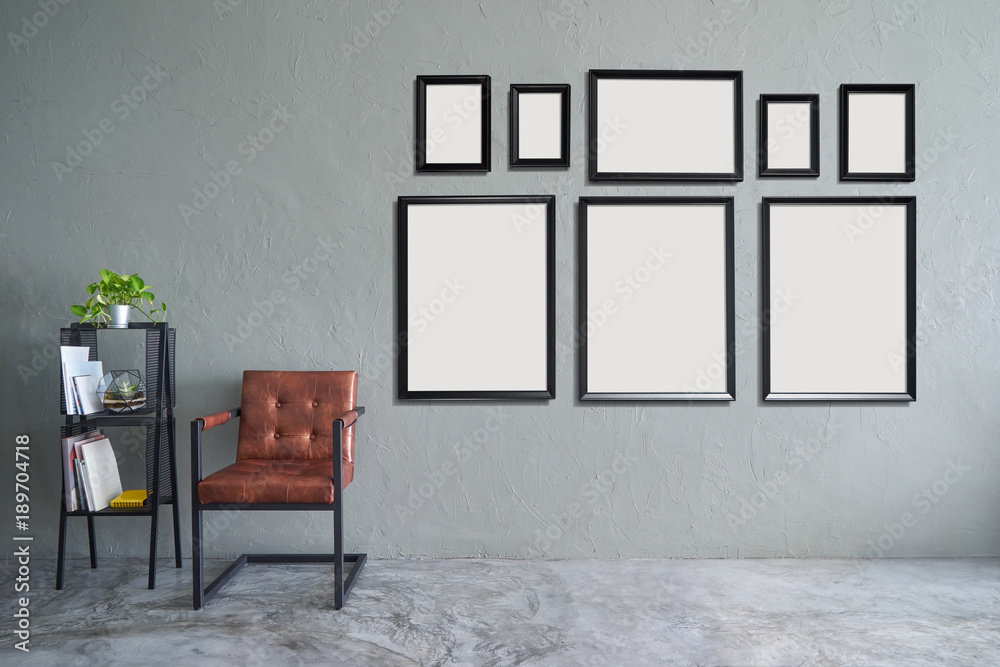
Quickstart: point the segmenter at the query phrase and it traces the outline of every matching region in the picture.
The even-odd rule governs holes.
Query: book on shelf
[[[78,502],[82,511],[90,511],[90,505],[85,482],[85,476],[82,459],[77,458],[74,461],[75,474],[77,479]]]
[[[110,502],[110,506],[114,508],[140,508],[146,505],[147,494],[147,490],[129,490],[122,493]]]
[[[111,501],[122,493],[122,489],[117,461],[109,439],[104,438],[81,445],[84,477],[90,511],[99,511],[110,506]]]
[[[100,399],[97,394],[97,385],[100,378],[92,375],[73,376],[74,387],[79,402],[80,414],[84,415],[91,414],[103,411],[104,407]]]
[[[103,375],[103,364],[99,361],[72,361],[64,363],[64,377],[68,375],[70,396],[74,407],[74,413],[69,413],[69,403],[67,403],[67,414],[74,414],[83,415],[102,411],[103,407],[96,393],[97,384]],[[91,376],[92,380],[83,380],[77,382],[76,377]]]
[[[67,415],[79,414],[76,409],[71,378],[67,371],[66,364],[76,362],[88,362],[90,347],[70,346],[60,346],[60,352],[62,371],[62,382]]]
[[[96,430],[61,439],[63,462],[63,467],[66,510],[71,512],[82,509],[79,500],[79,494],[77,486],[77,475],[75,463],[77,456],[75,444],[89,442],[105,436],[102,430]]]

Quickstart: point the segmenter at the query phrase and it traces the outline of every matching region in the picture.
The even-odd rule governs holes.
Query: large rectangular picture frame
[[[561,168],[570,166],[570,94],[571,88],[569,84],[510,84],[509,130],[509,166],[515,168],[538,167]],[[533,95],[557,95],[561,96],[558,112],[558,153],[542,157],[528,157],[521,155],[520,142],[522,132],[521,123],[531,119],[523,118],[521,96],[529,97]]]
[[[762,94],[760,98],[758,160],[759,170],[757,174],[761,177],[818,177],[820,173],[820,148],[819,143],[820,99],[818,94]],[[787,128],[793,135],[804,131],[808,133],[809,157],[807,165],[796,167],[772,166],[769,159],[771,143],[780,141],[779,137],[771,137],[769,131],[771,123],[771,105],[794,105],[808,108],[807,115],[804,119],[796,115],[789,120],[784,118],[778,121],[777,129],[782,132]],[[804,129],[801,124],[807,124]]]
[[[612,401],[616,400],[651,401],[668,401],[735,400],[736,384],[734,243],[734,201],[732,197],[580,197],[579,213],[578,333],[580,342],[579,365],[579,398],[584,401]],[[695,363],[690,369],[690,387],[672,387],[659,391],[649,391],[647,387],[630,390],[600,391],[591,387],[589,381],[590,347],[588,343],[591,315],[589,311],[588,286],[591,267],[588,252],[589,234],[593,208],[603,206],[626,207],[721,207],[723,214],[723,241],[718,249],[719,256],[717,264],[724,272],[722,293],[704,294],[701,298],[706,302],[714,302],[717,308],[724,311],[724,346],[714,352],[712,364]],[[702,390],[698,387],[702,374],[722,381],[724,388],[713,391]],[[652,314],[666,322],[677,313],[665,311],[660,303],[647,305]],[[694,276],[683,285],[688,290],[705,289],[704,282]],[[677,357],[689,356],[690,350],[680,350]],[[700,221],[690,223],[696,230],[700,225]],[[636,239],[637,247],[644,242]],[[602,245],[602,253],[608,246]]]
[[[840,181],[899,182],[913,182],[916,176],[915,159],[915,84],[848,84],[840,85],[839,150]],[[851,119],[852,96],[875,96],[901,96],[903,103],[902,113],[895,118],[883,119],[881,124],[871,120],[871,131],[862,133],[858,138],[858,150],[886,152],[890,150],[901,152],[897,157],[902,162],[902,168],[893,170],[881,169],[860,169],[851,167],[852,140]],[[869,116],[884,115],[888,111],[874,109],[869,111]],[[890,143],[893,137],[899,146]],[[887,119],[892,128],[886,127]]]
[[[589,70],[589,115],[588,156],[589,178],[594,181],[693,181],[736,182],[743,180],[743,98],[742,71],[694,70]],[[661,97],[656,96],[657,83],[674,82],[681,88],[676,94],[693,94],[693,84],[700,82],[727,82],[732,82],[732,97],[716,109],[706,100],[686,111],[678,108],[668,122],[677,126],[669,128],[648,127],[674,106],[692,101],[659,91]],[[600,85],[602,81],[629,82],[633,90],[618,90],[608,104],[624,107],[624,119],[612,109],[605,118],[601,111]],[[650,155],[670,155],[680,160],[681,166],[650,169]],[[620,153],[632,148],[618,164],[602,165],[602,153],[608,148],[618,145]],[[721,126],[715,115],[732,121]],[[712,159],[716,169],[705,168]],[[709,140],[719,144],[710,146]],[[631,160],[635,168],[628,168]]]
[[[416,77],[415,159],[417,172],[489,172],[491,168],[491,81],[490,75],[421,75]],[[470,110],[468,97],[454,101],[454,105],[442,112],[433,128],[429,124],[433,117],[428,111],[429,91],[435,86],[448,86],[479,87],[479,94],[472,99],[473,104]],[[432,162],[427,159],[436,150],[447,147],[449,130],[452,134],[451,141],[460,141],[475,148],[478,143],[479,160],[472,160]],[[478,104],[478,119],[480,130],[477,136],[456,138],[453,133],[461,131],[464,119],[477,110]],[[447,124],[448,128],[442,127],[442,122]]]
[[[763,394],[764,401],[916,401],[916,197],[897,197],[775,197],[762,200],[762,268]],[[840,220],[831,220],[827,236],[816,234],[807,241],[815,245],[813,254],[801,246],[793,252],[785,250],[776,258],[772,242],[777,238],[774,224],[776,208],[784,206],[805,207],[854,207]],[[823,379],[776,380],[774,329],[791,311],[796,320],[791,320],[798,329],[822,333],[824,340],[793,340],[796,346],[819,351],[821,362],[812,363],[828,376],[826,388]],[[857,260],[850,262],[850,270],[837,272],[827,280],[796,280],[795,275],[816,270],[816,261],[825,261],[845,245],[858,248]],[[890,276],[896,284],[894,297],[906,300],[890,308],[887,301],[872,302],[879,285],[868,282],[862,287],[836,291],[837,281],[861,281],[877,270],[882,277]],[[887,381],[877,375],[876,365],[885,373],[885,364],[906,370],[900,386],[890,391],[865,389]],[[903,240],[892,242],[891,227],[878,225],[890,209],[902,208]],[[866,338],[871,339],[862,362],[843,357],[857,344],[858,321],[864,322]],[[796,371],[781,370],[780,377],[811,370],[801,350],[794,350],[785,366]],[[862,365],[870,375],[850,380],[858,391],[830,385],[846,382],[840,378],[828,379],[833,373],[856,372]],[[822,294],[835,295],[841,310],[848,310],[843,304],[850,303],[851,314],[821,308],[835,303],[818,304],[809,297]],[[813,212],[802,224],[824,222],[821,214]],[[880,325],[878,320],[896,312],[892,326]],[[793,276],[774,276],[775,262]],[[809,383],[809,389],[793,388],[796,383]],[[886,272],[895,265],[898,273]],[[812,315],[813,323],[801,318]],[[863,292],[869,300],[857,296]],[[805,298],[800,307],[795,303]]]
[[[555,399],[555,195],[532,195],[527,196],[400,196],[397,204],[398,224],[397,325],[399,349],[398,365],[399,399]],[[453,258],[461,267],[483,273],[482,282],[462,278],[469,293],[459,296],[442,294],[440,311],[457,299],[461,299],[463,311],[479,317],[467,331],[483,333],[485,326],[490,336],[467,335],[459,330],[459,339],[490,347],[476,352],[501,360],[506,372],[515,372],[519,364],[532,363],[529,373],[540,380],[531,386],[512,386],[508,378],[505,387],[484,378],[482,386],[454,388],[440,386],[429,390],[427,378],[413,378],[410,368],[412,337],[409,297],[411,281],[426,285],[430,279],[410,271],[446,271],[441,265]],[[474,238],[478,248],[492,254],[468,255],[474,250],[468,247],[449,247],[443,230],[463,228],[478,223],[484,227],[483,236]],[[463,372],[471,366],[467,358],[454,360],[448,357],[456,349],[449,344],[456,339],[453,331],[438,348],[448,351],[430,360],[422,360],[424,368],[449,368],[449,373]],[[415,229],[414,207],[436,207],[435,212],[443,222],[435,233]],[[521,242],[542,244],[531,253],[537,266],[526,265],[525,258],[500,255],[498,249],[516,247]],[[474,217],[466,211],[456,211],[456,219],[444,220],[450,207],[483,207]],[[501,295],[505,303],[488,300],[467,304],[478,293]],[[531,338],[531,354],[526,355],[512,344],[526,336]],[[544,300],[544,309],[529,316],[524,310],[527,304]],[[414,247],[424,247],[422,261],[411,261],[411,237]],[[430,313],[439,318],[448,312],[435,312],[435,302],[430,301]],[[494,237],[489,237],[487,222],[493,220]],[[524,285],[533,275],[539,284]],[[495,207],[492,220],[488,207]],[[521,211],[511,210],[511,206],[522,207]],[[539,345],[544,345],[543,356],[539,352]]]

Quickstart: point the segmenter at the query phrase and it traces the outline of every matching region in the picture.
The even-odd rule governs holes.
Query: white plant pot
[[[108,309],[110,316],[110,320],[108,324],[108,328],[128,328],[131,306],[129,305],[109,305]]]

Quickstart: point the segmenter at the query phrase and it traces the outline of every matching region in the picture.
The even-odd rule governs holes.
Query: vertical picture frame
[[[759,177],[818,177],[820,173],[819,129],[820,99],[818,94],[761,94],[760,99],[759,114],[758,173]]]
[[[765,401],[916,401],[916,199],[912,197],[821,197],[817,198],[764,198],[762,206],[763,245],[762,262],[763,393]]]
[[[489,172],[491,167],[491,78],[487,75],[466,76],[450,75],[421,75],[416,78],[415,160],[417,172]]]
[[[511,84],[510,89],[509,120],[509,166],[513,168],[532,167],[550,167],[555,168],[570,167],[570,84]]]
[[[555,197],[550,195],[526,196],[407,196],[398,198],[398,261],[397,288],[399,356],[398,360],[399,399],[550,399],[555,397]]]
[[[580,337],[579,395],[581,400],[734,400],[736,389],[734,249],[734,206],[732,197],[585,197],[580,199],[578,328]]]
[[[840,89],[839,159],[840,165],[840,181],[910,182],[915,180],[915,84],[841,84]]]
[[[735,182],[743,180],[743,106],[742,71],[636,70],[591,70],[589,77],[589,115],[588,162],[590,179],[596,181],[702,181]]]

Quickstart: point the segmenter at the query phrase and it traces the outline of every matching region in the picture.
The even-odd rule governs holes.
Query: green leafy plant
[[[140,312],[152,321],[161,321],[167,310],[166,303],[161,302],[159,308],[151,308],[155,297],[151,290],[137,274],[120,275],[107,269],[102,269],[100,281],[87,285],[86,292],[93,296],[83,305],[71,305],[72,314],[82,318],[81,322],[92,321],[95,325],[99,326],[111,319],[106,306],[119,305],[128,305]],[[148,312],[143,307],[150,308]]]

